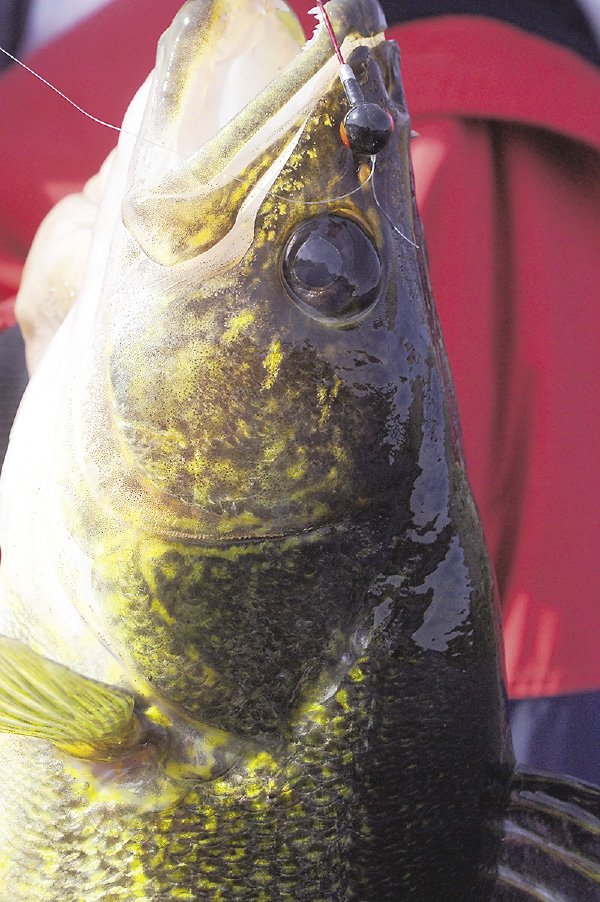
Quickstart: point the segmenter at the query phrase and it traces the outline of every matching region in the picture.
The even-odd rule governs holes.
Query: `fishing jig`
[[[363,93],[351,67],[345,62],[328,14],[324,6],[323,0],[317,0],[319,10],[324,24],[327,30],[340,65],[340,77],[350,108],[340,125],[340,133],[344,144],[356,154],[374,156],[387,145],[394,129],[393,120],[389,112],[377,104],[365,101]]]

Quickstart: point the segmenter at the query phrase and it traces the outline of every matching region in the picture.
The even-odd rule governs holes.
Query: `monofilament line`
[[[345,63],[339,44],[336,37],[328,14],[324,6],[323,0],[317,0],[318,7],[321,14],[322,20],[327,30],[337,57],[342,67]]]
[[[95,116],[80,106],[68,96],[37,72],[28,66],[18,58],[4,48],[0,46],[0,51],[41,82],[69,104],[76,110],[93,122],[104,127],[137,139],[139,134],[101,119]],[[164,150],[169,150],[181,157],[175,150],[157,142],[144,138],[144,142]]]
[[[56,93],[78,111],[94,122],[103,126],[119,132],[124,130],[120,127],[107,122],[96,117],[91,114],[77,104],[65,94],[39,74],[24,63],[19,59],[4,48],[0,46],[0,51]]]
[[[137,133],[120,127],[99,118],[90,113],[79,105],[54,85],[41,75],[4,48],[0,46],[0,51],[50,89],[80,113],[96,124],[127,135],[137,139],[141,136]],[[345,199],[362,190],[371,180],[373,173],[373,167],[368,179],[362,184],[343,195],[336,197],[311,200],[296,200],[267,190],[268,195],[288,202],[307,206],[316,204],[325,205]],[[146,138],[141,138],[145,143],[172,152],[183,159],[182,155],[174,149]],[[232,174],[231,177],[235,182],[244,183],[241,179]]]

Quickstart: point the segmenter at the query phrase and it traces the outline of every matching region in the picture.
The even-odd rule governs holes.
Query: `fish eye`
[[[366,312],[379,298],[382,269],[381,260],[372,239],[353,219],[334,214],[321,214],[302,223],[292,234],[285,246],[282,258],[282,277],[291,299],[307,316],[325,322],[347,322]]]

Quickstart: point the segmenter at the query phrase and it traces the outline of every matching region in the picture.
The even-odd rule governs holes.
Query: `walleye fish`
[[[155,71],[131,104],[116,154],[104,172],[102,197],[77,301],[45,353],[24,398],[11,438],[0,490],[0,800],[0,899],[27,902],[214,900],[338,902],[345,900],[583,900],[600,898],[600,800],[594,788],[515,772],[505,714],[494,584],[464,469],[452,388],[431,297],[409,163],[410,122],[401,87],[397,45],[386,41],[384,16],[375,0],[330,0],[328,13],[366,100],[390,111],[394,138],[376,157],[355,156],[339,138],[347,103],[324,27],[301,51],[298,25],[280,0],[189,0],[160,41]]]

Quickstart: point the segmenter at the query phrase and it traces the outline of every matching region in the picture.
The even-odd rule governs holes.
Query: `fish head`
[[[383,107],[395,125],[391,142],[374,157],[357,155],[343,143],[339,128],[349,107],[324,27],[282,67],[278,61],[264,88],[248,99],[245,72],[238,55],[223,61],[215,33],[226,43],[241,20],[253,24],[260,6],[291,37],[283,3],[225,3],[193,0],[184,7],[161,42],[140,133],[132,157],[89,338],[88,378],[80,378],[82,403],[75,413],[80,458],[68,470],[76,483],[72,529],[95,561],[93,615],[106,642],[146,683],[148,693],[196,718],[242,734],[286,730],[305,699],[330,693],[368,644],[378,601],[369,588],[383,576],[391,550],[411,516],[411,492],[418,475],[423,429],[423,391],[433,367],[432,338],[419,271],[408,145],[411,129],[400,87],[397,47],[384,39],[382,10],[372,0],[332,0],[327,9],[366,101]],[[225,124],[214,127],[211,104],[229,80],[242,91],[241,109],[224,93]]]
[[[339,129],[348,105],[329,48],[325,43],[324,64],[310,58],[310,46],[205,144],[190,149],[183,161],[148,180],[159,135],[155,122],[170,118],[168,145],[181,146],[176,127],[184,127],[191,113],[181,94],[197,95],[179,28],[190,29],[185,6],[160,54],[161,113],[151,101],[122,212],[131,240],[124,254],[139,253],[138,264],[130,274],[119,265],[119,285],[110,297],[105,341],[114,424],[141,489],[153,508],[147,515],[166,519],[164,525],[212,541],[293,535],[334,523],[381,504],[399,480],[396,402],[399,368],[396,350],[398,303],[394,258],[397,242],[380,198],[393,208],[392,183],[403,175],[398,143],[405,143],[409,117],[388,95],[390,46],[383,41],[381,15],[376,3],[335,3],[332,11],[348,30],[344,17],[351,13],[363,30],[346,38],[366,97],[381,103],[397,121],[396,142],[377,158],[356,157],[341,141]],[[222,5],[195,3],[204,16],[192,26],[209,48],[213,46],[205,15]],[[266,127],[257,127],[258,112],[270,109]],[[193,113],[202,123],[207,117],[201,107]],[[165,104],[165,78],[173,93]]]

